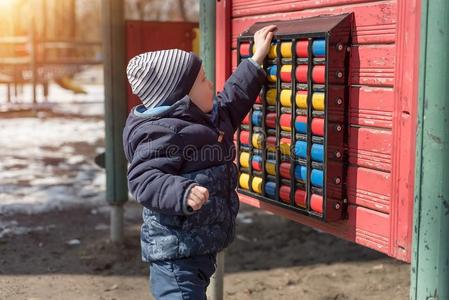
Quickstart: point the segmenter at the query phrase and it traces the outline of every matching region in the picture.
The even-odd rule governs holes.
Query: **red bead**
[[[243,56],[249,56],[250,54],[250,44],[248,43],[244,43],[240,44],[240,55]]]
[[[306,191],[298,189],[295,192],[295,204],[298,206],[305,208],[306,206]]]
[[[308,65],[298,65],[295,72],[296,76],[296,80],[301,83],[307,83],[308,71]]]
[[[291,129],[291,114],[281,114],[280,119],[280,125],[282,129],[283,130],[290,131]]]
[[[324,119],[320,118],[313,118],[311,123],[312,133],[314,135],[320,136],[324,136]]]
[[[248,145],[250,144],[249,133],[248,131],[241,131],[240,134],[240,143],[243,144]]]
[[[285,178],[288,179],[290,179],[291,178],[290,173],[290,163],[284,162],[283,161],[280,165],[280,175]]]
[[[314,83],[321,84],[325,84],[325,66],[323,65],[317,65],[313,67],[312,72],[312,79]]]
[[[309,43],[308,40],[301,40],[297,42],[296,47],[296,54],[298,58],[308,58],[308,47]]]
[[[323,213],[323,200],[322,196],[314,194],[312,194],[310,201],[310,206],[312,210],[319,213]]]
[[[268,150],[273,151],[275,150],[276,142],[276,137],[274,136],[268,136],[266,142],[266,147],[268,148],[273,148]]]
[[[279,195],[282,202],[289,204],[290,202],[290,187],[285,185],[280,186]]]
[[[270,128],[276,128],[276,113],[268,113],[266,116],[266,126]]]

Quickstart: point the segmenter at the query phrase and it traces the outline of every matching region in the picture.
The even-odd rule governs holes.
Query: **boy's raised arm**
[[[217,95],[221,108],[225,110],[227,117],[229,117],[233,126],[235,132],[245,116],[251,108],[261,89],[266,79],[266,75],[260,65],[261,65],[270,48],[273,32],[277,28],[274,24],[263,28],[256,32],[254,36],[254,41],[256,50],[252,58],[243,60],[234,73],[229,78],[225,84],[222,92]]]

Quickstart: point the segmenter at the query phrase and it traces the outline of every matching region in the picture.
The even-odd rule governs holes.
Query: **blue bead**
[[[275,182],[267,182],[265,185],[265,191],[266,195],[273,197],[275,197],[276,191],[276,186]]]
[[[305,122],[301,122],[295,121],[295,128],[298,133],[306,134],[307,132],[307,123]]]
[[[311,154],[312,160],[319,162],[323,162],[324,160],[324,146],[321,144],[313,144],[311,148]]]
[[[304,141],[297,141],[295,144],[295,154],[296,156],[301,158],[306,159],[307,155],[307,143]]]
[[[272,66],[271,66],[267,68],[268,74],[268,75],[275,76],[277,75],[277,67],[278,66],[274,65]]]
[[[314,40],[312,44],[312,50],[313,56],[318,57],[322,57],[326,55],[326,43],[324,39],[316,39],[318,40]]]
[[[261,111],[253,111],[252,116],[252,124],[255,126],[261,126],[262,124],[262,119],[263,115]]]
[[[304,166],[300,165],[296,165],[295,168],[295,178],[304,182],[306,182],[307,176],[307,168]]]
[[[323,175],[324,175],[322,170],[312,169],[311,176],[311,181],[312,185],[318,187],[322,188],[323,186]]]

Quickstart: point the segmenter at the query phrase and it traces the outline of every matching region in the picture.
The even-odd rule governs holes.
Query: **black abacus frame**
[[[338,220],[345,217],[347,203],[345,190],[343,187],[341,199],[333,199],[336,212],[329,213],[328,208],[327,190],[328,160],[328,109],[330,101],[329,96],[329,70],[330,32],[312,32],[298,34],[275,34],[274,40],[277,44],[275,63],[277,68],[276,93],[276,195],[274,200],[265,196],[265,186],[267,179],[265,170],[267,157],[266,147],[267,135],[264,140],[262,162],[263,172],[262,195],[251,192],[252,168],[250,175],[249,190],[238,188],[239,193],[324,221]],[[312,99],[314,91],[312,76],[314,61],[312,47],[313,39],[324,39],[326,49],[325,64],[324,105],[323,174],[323,182],[322,195],[323,199],[322,214],[312,211],[310,205],[310,201],[312,194],[311,174],[312,170],[311,149],[313,143],[312,136]],[[296,68],[298,64],[296,53],[296,43],[301,40],[308,40],[308,47],[307,102],[307,152],[306,201],[306,209],[295,204],[295,193],[297,185],[294,169],[298,162],[295,156],[296,132],[295,123],[297,114],[296,101],[297,84],[296,79]],[[280,201],[279,192],[281,187],[280,170],[281,157],[280,152],[280,143],[281,139],[280,126],[281,107],[280,102],[281,84],[280,75],[282,63],[281,42],[291,42],[292,51],[291,66],[291,117],[290,148],[290,205]],[[347,106],[349,94],[348,80],[349,56],[346,54],[344,65],[344,95],[342,100],[344,120],[343,128],[347,129]],[[253,36],[240,36],[237,40],[237,63],[241,63],[240,47],[241,43],[250,43],[250,56],[252,55],[253,43]],[[266,87],[264,85],[262,103],[262,118],[264,134],[266,135]],[[342,187],[345,182],[347,163],[347,154],[341,154],[341,158],[343,171],[340,180]],[[350,45],[350,33],[348,33],[347,43],[343,43],[341,51],[346,51]],[[342,153],[347,145],[347,131],[343,133]],[[240,158],[240,128],[238,137],[237,162]],[[251,129],[252,115],[252,108],[249,117]],[[267,69],[267,60],[265,60],[263,68]],[[252,144],[252,136],[250,132],[250,144]],[[250,167],[252,162],[250,153]]]

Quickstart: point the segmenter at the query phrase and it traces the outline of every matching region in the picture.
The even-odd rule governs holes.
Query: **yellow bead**
[[[285,42],[281,43],[281,54],[283,58],[291,58],[292,56],[291,47],[292,49],[292,43],[290,42]]]
[[[324,109],[325,104],[324,103],[325,98],[325,94],[320,92],[315,92],[317,93],[313,93],[312,98],[313,109],[323,111]]]
[[[296,104],[298,108],[305,109],[307,108],[307,92],[305,91],[299,91],[301,92],[297,92],[296,97]]]
[[[281,105],[287,107],[291,107],[291,98],[292,92],[291,90],[283,89],[285,90],[281,90],[280,97]]]
[[[252,144],[254,147],[259,149],[262,148],[263,140],[263,138],[262,134],[258,133],[253,133],[252,138]]]
[[[268,53],[268,57],[271,59],[272,59],[276,58],[277,54],[277,44],[271,44],[270,49]]]
[[[281,153],[286,155],[290,155],[290,140],[282,139],[281,139],[280,144],[280,149]]]
[[[245,173],[241,173],[239,179],[239,183],[240,187],[245,189],[249,189],[249,181],[250,179],[249,174]]]
[[[257,193],[261,194],[262,192],[262,187],[263,179],[260,177],[254,177],[252,181],[252,190],[256,192]]]
[[[248,169],[249,165],[250,156],[248,152],[243,152],[240,154],[240,158],[239,161],[241,166]]]
[[[275,176],[276,172],[275,163],[273,162],[267,161],[265,166],[266,170],[267,173],[271,175]]]
[[[270,105],[275,105],[276,103],[276,96],[277,92],[276,89],[268,89],[266,93],[266,100],[269,106]]]

